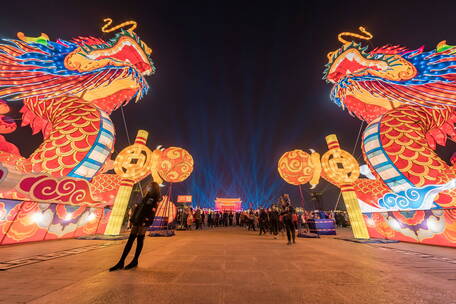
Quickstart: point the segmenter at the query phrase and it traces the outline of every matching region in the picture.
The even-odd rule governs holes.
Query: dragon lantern
[[[4,244],[34,240],[71,237],[98,232],[103,234],[110,212],[108,206],[112,204],[122,178],[117,174],[104,174],[114,165],[110,157],[114,147],[115,131],[109,115],[115,110],[133,100],[138,101],[145,95],[149,87],[145,77],[156,72],[150,56],[153,51],[135,34],[136,22],[128,21],[112,28],[112,20],[108,18],[101,30],[105,33],[116,32],[110,40],[88,37],[80,37],[70,40],[51,41],[46,33],[36,37],[28,37],[22,33],[17,34],[18,39],[4,39],[0,41],[0,127],[0,134],[11,134],[17,127],[15,121],[5,116],[10,112],[9,102],[22,101],[22,126],[30,126],[34,134],[42,132],[44,142],[28,157],[21,156],[19,148],[0,135],[0,227],[0,243]]]
[[[46,33],[37,38],[26,37],[23,33],[18,33],[18,39],[4,40],[0,45],[0,97],[11,101],[22,100],[24,104],[22,110],[22,126],[30,125],[34,133],[43,132],[44,141],[27,159],[16,153],[11,153],[11,146],[4,144],[0,147],[0,163],[11,165],[24,172],[43,172],[56,177],[67,176],[91,180],[102,168],[112,151],[114,140],[114,130],[109,114],[132,99],[138,100],[142,98],[149,88],[144,76],[154,73],[155,69],[150,58],[151,50],[133,31],[136,26],[135,22],[127,22],[112,28],[108,28],[112,20],[106,18],[107,24],[101,29],[105,32],[111,32],[125,26],[132,25],[128,30],[122,30],[109,41],[91,37],[81,37],[68,41],[64,40],[50,41]]]
[[[120,151],[115,160],[111,160],[115,137],[115,129],[108,115],[131,100],[139,101],[147,92],[149,87],[145,78],[156,70],[150,57],[152,50],[135,34],[136,22],[128,21],[113,27],[109,17],[101,30],[106,34],[116,32],[110,40],[88,37],[80,37],[70,40],[51,41],[47,35],[42,33],[39,37],[28,37],[19,32],[16,39],[0,39],[0,134],[10,134],[17,129],[15,121],[6,116],[10,112],[9,102],[22,100],[22,126],[30,126],[34,134],[42,132],[44,142],[28,157],[21,156],[19,148],[0,135],[0,244],[5,244],[61,238],[68,238],[97,233],[115,235],[119,233],[129,200],[133,184],[151,174],[156,182],[179,182],[185,180],[193,171],[193,158],[186,150],[177,147],[159,148],[152,151],[146,146],[147,132],[143,130],[139,131],[134,144]],[[108,174],[109,169],[114,169],[115,174]]]
[[[332,101],[352,115],[368,123],[362,137],[362,145],[363,155],[370,172],[366,173],[372,178],[359,179],[353,184],[362,208],[366,213],[366,222],[372,227],[388,227],[387,231],[380,234],[421,242],[427,239],[438,238],[430,243],[456,245],[456,168],[440,158],[435,151],[437,145],[445,145],[448,139],[456,141],[456,134],[454,124],[456,120],[456,47],[447,45],[445,41],[440,42],[435,49],[426,52],[423,47],[413,50],[399,46],[389,45],[369,50],[360,43],[346,40],[350,37],[360,40],[369,40],[373,37],[365,28],[360,27],[361,34],[350,33],[346,32],[339,34],[339,40],[343,45],[338,50],[328,53],[328,63],[323,78],[332,85],[331,96]]]

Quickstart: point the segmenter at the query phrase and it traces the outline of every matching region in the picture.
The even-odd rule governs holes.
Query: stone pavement
[[[218,228],[204,231],[177,232],[177,236],[169,238],[147,238],[138,269],[110,273],[106,270],[116,263],[121,253],[125,241],[104,241],[70,240],[55,241],[0,247],[0,262],[16,260],[19,266],[0,272],[1,284],[0,303],[176,303],[262,303],[389,303],[432,303],[445,304],[456,303],[456,249],[409,244],[361,244],[344,241],[329,237],[318,239],[298,239],[297,245],[287,246],[284,239],[274,240],[269,235],[262,237],[240,228]]]

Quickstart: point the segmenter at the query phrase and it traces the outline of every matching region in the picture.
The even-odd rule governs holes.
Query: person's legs
[[[276,222],[275,221],[272,225],[272,229],[273,233],[275,239],[277,239],[278,231],[278,226]]]
[[[138,263],[138,260],[142,250],[144,242],[145,236],[146,227],[140,227],[139,230],[137,238],[137,244],[134,257],[132,261],[126,266],[125,265],[125,269],[129,269],[137,267]]]
[[[291,225],[285,224],[285,226],[288,242],[287,244],[290,245],[291,243],[291,229],[292,229]]]
[[[291,231],[292,237],[292,242],[295,243],[296,243],[295,239],[296,235],[294,234],[296,234],[296,230],[294,226],[293,226]]]
[[[265,235],[266,235],[266,226],[263,224],[261,228],[262,230],[262,234]]]
[[[136,226],[133,226],[132,230],[130,234],[127,242],[124,248],[124,250],[120,259],[118,263],[114,266],[109,269],[109,271],[114,271],[119,270],[124,268],[124,266],[125,260],[129,253],[131,249],[135,239],[137,237],[137,233],[138,231]]]

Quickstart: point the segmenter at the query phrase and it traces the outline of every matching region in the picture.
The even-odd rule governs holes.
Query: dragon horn
[[[102,28],[101,27],[102,32],[107,33],[112,32],[120,28],[125,27],[131,25],[131,27],[126,31],[132,32],[137,26],[137,22],[135,21],[127,21],[120,24],[116,26],[110,27],[113,21],[111,18],[106,18],[103,20],[105,23]]]
[[[364,36],[359,34],[348,32],[343,32],[338,34],[338,40],[344,45],[351,43],[343,38],[345,37],[343,36],[358,38],[358,39],[367,40],[371,40],[373,37],[373,35],[365,29],[365,27],[360,26],[359,29],[361,33],[365,34]],[[331,60],[334,55],[335,53],[336,55],[337,50],[335,51],[329,52],[327,55],[328,60]]]
[[[365,34],[364,36],[359,34],[348,32],[343,32],[338,35],[338,39],[341,43],[345,44],[349,43],[348,41],[344,39],[344,36],[352,37],[364,40],[371,40],[373,37],[373,35],[365,29],[365,27],[360,26],[359,29],[361,33]]]

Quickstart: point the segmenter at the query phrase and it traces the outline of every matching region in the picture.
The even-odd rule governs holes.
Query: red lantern
[[[288,183],[294,185],[299,185],[304,184],[308,182],[312,179],[313,175],[313,169],[310,165],[311,160],[309,154],[301,150],[293,150],[283,154],[278,163],[278,170],[281,177]]]
[[[174,204],[174,203],[170,201],[168,195],[164,195],[162,200],[159,204],[156,212],[156,216],[163,217],[167,217],[168,221],[169,224],[173,222],[177,214],[177,208]]]
[[[192,157],[189,152],[182,148],[176,147],[170,147],[161,152],[157,168],[158,173],[162,177],[164,181],[172,183],[182,182],[189,177],[193,170],[194,162]]]

